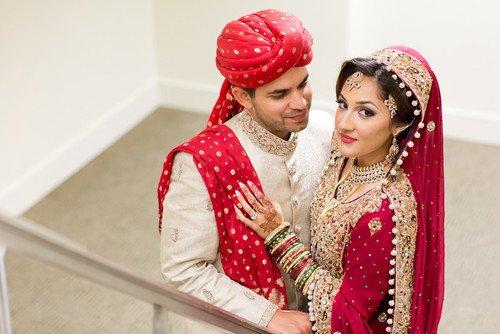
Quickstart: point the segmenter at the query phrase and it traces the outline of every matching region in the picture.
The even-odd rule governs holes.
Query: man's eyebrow
[[[285,93],[289,91],[289,88],[285,88],[281,89],[276,89],[268,93],[268,95],[279,94]]]
[[[303,84],[308,80],[309,76],[309,74],[307,74],[300,84],[299,85],[299,86]]]
[[[268,93],[268,95],[281,94],[288,92],[291,89],[287,88],[278,88],[280,89],[276,89]],[[308,80],[309,74],[307,74],[304,79],[303,79],[299,85],[299,86],[302,85]]]

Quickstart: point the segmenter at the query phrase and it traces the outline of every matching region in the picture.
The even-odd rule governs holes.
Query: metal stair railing
[[[21,253],[69,272],[153,305],[154,310],[153,321],[153,334],[167,333],[168,328],[165,319],[159,316],[164,310],[171,311],[188,318],[204,322],[225,330],[238,334],[269,333],[267,330],[211,304],[184,293],[180,292],[164,283],[150,279],[132,269],[93,253],[77,243],[42,226],[23,218],[12,218],[0,213],[0,273],[2,317],[2,326],[4,334],[12,334],[11,326],[5,264],[4,260],[6,251],[12,251]]]

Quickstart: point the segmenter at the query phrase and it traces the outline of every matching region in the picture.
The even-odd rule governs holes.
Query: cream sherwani
[[[172,171],[172,180],[164,202],[163,231],[161,235],[161,269],[164,279],[179,290],[211,303],[250,321],[265,327],[278,308],[266,299],[251,290],[228,278],[223,271],[218,250],[218,233],[211,202],[202,178],[193,162],[191,155],[181,152],[176,155]],[[310,205],[319,176],[329,156],[333,125],[333,116],[323,111],[311,110],[307,128],[298,133],[292,134],[288,141],[280,139],[263,128],[245,111],[237,115],[225,123],[236,135],[251,161],[266,195],[281,205],[285,220],[289,222],[299,238],[308,246],[310,242],[309,215]],[[220,333],[220,330],[211,329],[174,314],[169,314],[169,322],[173,333],[195,333],[203,329],[204,333]],[[289,278],[285,276],[289,309],[304,309],[305,300]]]

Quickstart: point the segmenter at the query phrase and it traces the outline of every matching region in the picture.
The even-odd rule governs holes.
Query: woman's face
[[[362,75],[359,71],[347,79],[343,86],[340,94],[338,100],[339,105],[336,113],[335,122],[335,129],[340,151],[345,157],[352,158],[356,157],[359,165],[364,166],[373,164],[384,160],[391,145],[393,128],[391,124],[390,112],[388,107],[380,97],[380,92],[379,87],[374,78]]]

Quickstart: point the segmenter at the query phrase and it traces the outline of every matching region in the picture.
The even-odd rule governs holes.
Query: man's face
[[[283,75],[271,82],[255,89],[255,95],[249,101],[251,105],[247,108],[249,112],[262,126],[275,135],[283,139],[288,139],[291,132],[297,132],[302,130],[307,126],[312,97],[312,91],[308,82],[308,72],[306,67],[294,67],[287,71]]]

